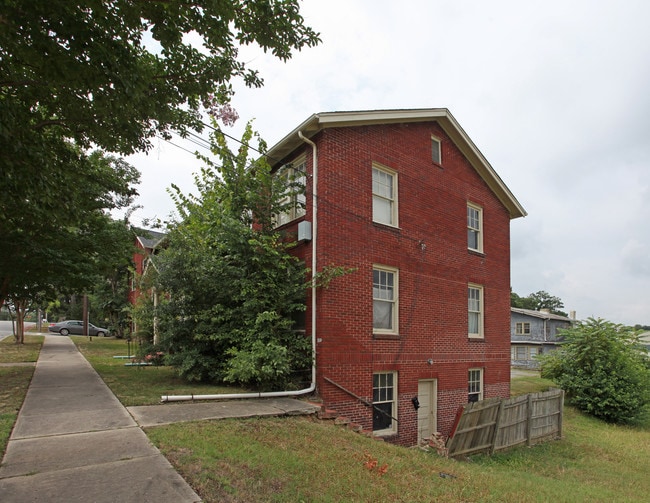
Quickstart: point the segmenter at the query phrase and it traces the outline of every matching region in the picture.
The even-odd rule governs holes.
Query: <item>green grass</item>
[[[21,345],[14,342],[14,338],[10,336],[0,341],[0,363],[13,363],[36,362],[42,346],[44,338],[43,336],[37,336],[25,335],[25,343]]]
[[[416,449],[409,449],[370,439],[327,421],[304,417],[203,421],[149,428],[146,433],[206,502],[367,502],[384,501],[407,502],[596,502],[646,502],[650,487],[647,468],[650,457],[650,421],[635,427],[609,425],[566,407],[563,440],[515,450],[490,457],[473,457],[467,463],[450,460]],[[164,367],[124,368],[124,361],[113,359],[113,355],[126,354],[126,343],[120,340],[74,337],[74,341],[125,405],[157,403],[162,393],[224,393],[225,388],[189,385],[176,377],[171,369]],[[554,384],[533,375],[514,379],[512,383],[512,395],[545,390]],[[3,427],[6,413],[0,416],[0,431]],[[0,374],[3,385],[7,374]],[[32,370],[14,366],[13,370]]]
[[[518,396],[530,393],[534,393],[542,391],[548,391],[549,388],[553,387],[557,387],[551,380],[539,378],[539,372],[531,372],[524,376],[515,378],[511,380],[511,396]]]
[[[113,358],[114,356],[127,355],[127,344],[125,340],[109,338],[92,338],[92,342],[86,337],[71,337],[79,350],[95,369],[124,406],[149,405],[160,403],[162,395],[187,394],[205,394],[236,393],[246,391],[240,388],[219,386],[194,383],[189,383],[177,376],[173,368],[164,366],[130,367],[124,365],[131,360]]]
[[[570,502],[593,501],[623,502],[646,501],[650,490],[647,468],[650,457],[650,423],[636,428],[610,425],[581,414],[571,407],[565,407],[564,440],[515,450],[490,457],[478,456],[465,463],[449,460],[418,449],[408,449],[373,440],[311,417],[207,421],[150,428],[146,433],[206,502],[281,502],[285,501],[346,502],[390,501],[403,502],[457,501],[472,502]],[[513,393],[543,391],[553,383],[536,377],[513,379]],[[369,470],[368,461],[377,461],[376,467]],[[377,468],[384,466],[387,471],[383,475]],[[453,475],[442,478],[440,473]]]
[[[0,459],[4,453],[7,443],[34,372],[34,366],[0,366]],[[7,364],[32,363],[37,360],[43,341],[43,336],[25,336],[25,345],[15,345],[13,337],[9,337],[0,342],[0,363]]]
[[[612,426],[582,415],[567,407],[565,439],[490,457],[475,457],[469,462],[457,462],[415,449],[408,449],[373,440],[332,424],[310,418],[285,418],[209,421],[172,425],[148,429],[147,434],[206,502],[282,502],[286,501],[339,502],[393,501],[406,502],[451,501],[516,502],[646,501],[650,490],[650,479],[647,475],[647,461],[650,457],[650,430]],[[368,469],[368,460],[378,462],[374,469]],[[383,466],[387,469],[383,476],[377,468]],[[453,476],[441,478],[441,472]]]

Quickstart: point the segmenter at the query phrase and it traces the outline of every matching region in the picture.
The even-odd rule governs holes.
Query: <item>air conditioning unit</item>
[[[312,226],[311,222],[307,221],[302,221],[298,223],[298,242],[307,241],[312,241]]]

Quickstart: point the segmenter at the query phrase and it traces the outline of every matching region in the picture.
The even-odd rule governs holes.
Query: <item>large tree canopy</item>
[[[254,43],[283,60],[290,58],[293,50],[319,43],[318,35],[302,23],[297,0],[198,0],[194,1],[98,0],[75,2],[68,0],[3,0],[0,9],[0,136],[3,164],[24,166],[26,150],[42,147],[39,140],[48,130],[55,129],[85,148],[93,144],[112,152],[127,154],[149,147],[148,139],[157,133],[201,127],[199,110],[202,103],[211,102],[216,93],[220,102],[228,101],[230,93],[229,80],[241,76],[248,85],[258,86],[263,83],[257,73],[238,60],[237,46]]]
[[[0,256],[0,306],[9,294],[27,286],[51,288],[50,279],[72,285],[70,272],[79,280],[91,266],[99,229],[104,223],[101,213],[122,205],[136,193],[130,186],[138,176],[120,159],[100,160],[87,154],[92,147],[126,155],[149,147],[152,136],[201,127],[201,106],[226,105],[231,94],[230,79],[241,76],[249,86],[261,85],[261,78],[238,59],[237,46],[254,44],[282,59],[290,58],[293,51],[318,43],[318,35],[303,24],[296,0],[195,0],[89,0],[81,3],[68,0],[0,0],[0,234],[4,242]]]

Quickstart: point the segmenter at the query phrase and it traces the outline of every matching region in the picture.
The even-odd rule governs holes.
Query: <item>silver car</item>
[[[51,332],[58,333],[65,336],[70,334],[85,335],[83,329],[83,322],[78,320],[68,320],[57,323],[50,324],[48,330]],[[88,323],[88,335],[93,336],[104,337],[110,334],[109,330],[105,328],[100,328]]]

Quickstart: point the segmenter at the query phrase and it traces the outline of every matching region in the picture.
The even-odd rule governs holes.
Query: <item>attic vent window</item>
[[[432,161],[437,164],[441,164],[441,142],[438,138],[434,137],[431,138],[432,148]]]

